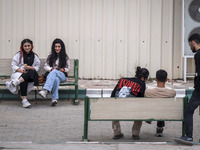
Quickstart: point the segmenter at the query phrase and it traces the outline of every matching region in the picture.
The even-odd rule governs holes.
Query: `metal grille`
[[[195,21],[200,22],[200,0],[193,0],[190,5],[189,8],[189,13],[191,18]]]
[[[190,33],[188,37],[189,37],[193,34],[196,33],[200,34],[200,27],[197,27],[193,29]]]

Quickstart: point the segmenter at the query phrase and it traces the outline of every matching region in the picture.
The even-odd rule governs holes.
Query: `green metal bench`
[[[117,121],[115,120],[124,121],[182,121],[182,135],[185,135],[184,113],[184,109],[185,109],[188,101],[188,97],[187,96],[183,98],[93,98],[85,97],[84,106],[84,131],[82,139],[85,141],[89,140],[88,139],[88,122],[91,121]]]
[[[77,59],[70,59],[70,71],[68,73],[68,78],[66,82],[60,84],[60,86],[74,86],[75,90],[75,95],[74,104],[77,105],[78,105],[79,100],[78,91],[78,82],[79,66],[79,60]],[[0,59],[0,86],[4,86],[6,85],[5,83],[10,77],[12,73],[11,63],[11,59]],[[45,73],[44,67],[45,59],[40,59],[41,63],[41,65],[40,69],[38,73],[40,75]],[[43,86],[41,83],[39,86]]]

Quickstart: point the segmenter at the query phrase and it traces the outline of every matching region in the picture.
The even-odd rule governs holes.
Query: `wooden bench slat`
[[[90,99],[90,119],[93,120],[183,120],[183,99],[181,98],[175,98],[177,99],[171,98],[119,98],[103,98],[101,99]]]

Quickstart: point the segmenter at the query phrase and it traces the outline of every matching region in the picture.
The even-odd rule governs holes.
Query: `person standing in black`
[[[188,104],[184,113],[184,118],[186,129],[186,135],[179,138],[174,138],[175,141],[182,144],[193,145],[193,115],[195,110],[200,104],[200,35],[198,34],[193,34],[189,37],[188,41],[191,49],[193,53],[197,53],[194,55],[195,63],[195,71],[194,86],[194,90]]]

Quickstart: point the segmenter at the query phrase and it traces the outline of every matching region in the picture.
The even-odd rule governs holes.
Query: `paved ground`
[[[199,150],[199,145],[193,145],[192,147],[188,146],[175,145],[171,144],[158,144],[144,143],[140,144],[120,143],[115,143],[109,144],[111,143],[106,144],[96,143],[57,143],[47,144],[27,143],[0,143],[1,145],[0,150],[23,150],[21,149],[30,150]]]
[[[79,149],[100,150],[104,149],[109,150],[115,150],[138,149],[142,150],[147,149],[182,149],[186,150],[193,149],[199,149],[198,143],[191,147],[179,145],[173,142],[173,137],[181,136],[181,122],[166,122],[166,126],[164,132],[164,137],[159,138],[155,137],[156,123],[154,121],[151,125],[144,123],[142,127],[141,135],[141,139],[137,141],[131,140],[131,134],[132,122],[121,122],[123,132],[125,136],[123,139],[116,141],[112,139],[111,122],[99,121],[94,122],[89,122],[89,130],[88,134],[89,142],[82,141],[83,129],[83,100],[80,100],[80,104],[78,106],[72,105],[72,100],[60,100],[56,107],[50,107],[50,100],[31,100],[32,107],[27,109],[22,108],[20,101],[10,101],[0,100],[0,150],[9,149],[42,149],[57,150],[68,149],[72,150]],[[80,86],[85,86],[85,88],[96,88],[105,89],[105,87],[112,88],[114,87],[117,81],[104,80],[105,82],[97,80],[92,82],[86,80],[84,81],[80,81]],[[199,135],[200,129],[200,123],[199,111],[197,110],[194,116],[194,142],[198,142],[200,137]],[[172,86],[173,89],[176,86],[180,87],[181,85],[191,87],[189,83],[185,84],[176,82],[172,84],[169,81],[168,86]],[[155,82],[150,82],[147,86],[154,86]]]
[[[129,149],[134,146],[137,149],[156,149],[162,147],[162,149],[188,149],[188,147],[178,145],[173,142],[173,137],[177,136],[181,136],[181,122],[166,122],[166,125],[164,133],[164,137],[159,138],[154,136],[155,132],[156,124],[154,121],[151,125],[144,123],[142,127],[141,135],[141,139],[137,141],[131,140],[131,134],[132,122],[121,122],[122,130],[125,135],[123,139],[116,141],[111,138],[112,137],[111,122],[98,121],[96,122],[89,122],[89,128],[88,137],[90,141],[87,144],[82,141],[83,129],[83,101],[81,101],[79,106],[72,105],[72,102],[63,100],[55,107],[50,107],[50,102],[46,100],[36,100],[31,101],[33,107],[26,109],[22,108],[20,101],[7,101],[1,100],[0,103],[0,149],[48,149],[81,149],[110,149],[119,150]],[[195,118],[194,129],[194,140],[196,143],[199,139],[200,124],[199,126],[200,118],[197,110],[194,117]],[[200,148],[196,145],[191,148],[195,149]],[[164,142],[169,142],[167,144]]]

